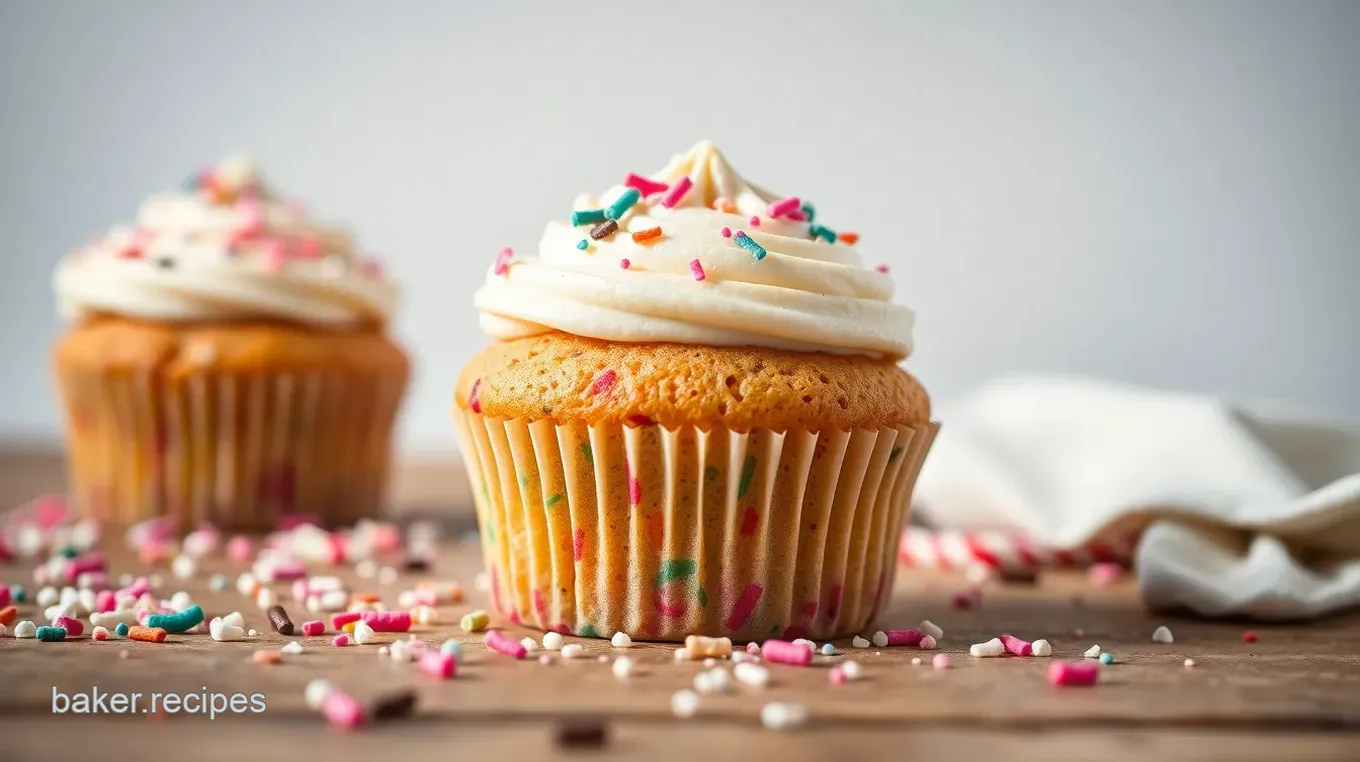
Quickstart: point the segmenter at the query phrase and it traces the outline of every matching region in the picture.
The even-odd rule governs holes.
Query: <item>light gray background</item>
[[[576,192],[606,188],[629,170],[652,171],[700,138],[712,138],[745,175],[778,191],[811,196],[827,220],[863,233],[862,253],[893,268],[900,300],[918,310],[918,352],[907,363],[937,396],[953,395],[998,373],[1017,369],[1091,374],[1168,387],[1292,401],[1322,411],[1360,415],[1360,2],[880,2],[465,3],[447,2],[0,2],[0,229],[4,235],[0,304],[0,438],[56,440],[58,412],[47,378],[47,349],[59,331],[47,280],[58,258],[93,234],[130,217],[146,193],[174,186],[186,172],[239,148],[252,152],[282,189],[307,199],[314,212],[349,223],[407,286],[397,330],[418,354],[419,374],[403,422],[405,451],[450,450],[450,385],[461,363],[483,344],[469,300],[489,260],[502,244],[532,249],[546,219],[563,215]]]

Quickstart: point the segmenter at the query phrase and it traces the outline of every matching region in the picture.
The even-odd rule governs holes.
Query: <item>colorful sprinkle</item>
[[[1050,666],[1048,673],[1048,679],[1051,684],[1059,686],[1088,686],[1095,685],[1099,678],[1099,669],[1094,663],[1084,662],[1059,662]]]
[[[678,205],[684,197],[693,186],[693,182],[687,175],[672,186],[662,197],[660,202],[662,206],[669,208],[673,208]]]
[[[619,229],[618,221],[610,219],[597,225],[591,229],[589,234],[591,239],[600,240],[612,235]]]
[[[801,207],[801,211],[806,221],[812,222],[811,221],[815,220],[816,210],[812,203],[804,203]]]
[[[589,248],[589,241],[586,239],[582,239],[576,243],[576,248],[583,251]]]
[[[858,242],[860,234],[852,232],[842,232],[837,235],[838,240],[852,246]]]
[[[725,238],[731,238],[732,234],[730,227],[724,226],[721,230],[721,235]]]
[[[616,220],[620,219],[637,203],[641,196],[640,190],[631,187],[626,189],[620,197],[604,211],[606,219],[611,220]]]
[[[661,587],[677,579],[686,579],[693,576],[697,570],[697,561],[690,559],[669,559],[662,564],[655,583],[655,587]]]
[[[829,243],[836,243],[838,234],[822,225],[814,224],[809,227],[809,233],[816,239],[820,238]]]
[[[578,210],[572,212],[571,223],[573,226],[577,226],[602,222],[606,220],[606,214],[604,210],[599,209],[593,210]]]
[[[759,514],[754,507],[746,507],[740,528],[740,534],[745,537],[749,537],[755,532],[758,527],[759,519]]]
[[[599,636],[597,631],[593,624],[586,622],[579,627],[576,634],[581,637],[598,638]]]
[[[627,258],[620,259],[620,268],[625,270],[630,269],[631,265],[631,261]]]
[[[321,255],[321,246],[319,240],[314,236],[303,236],[297,240],[297,256],[306,259],[318,259]]]
[[[706,274],[699,260],[697,259],[692,259],[689,264],[691,272],[696,281],[702,281],[706,279]]]
[[[469,406],[473,413],[479,414],[482,412],[480,403],[479,388],[482,380],[479,378],[475,380],[469,395]]]
[[[629,173],[623,182],[626,187],[637,189],[643,196],[648,196],[665,191],[669,186],[665,183],[654,181],[648,178],[633,173]]]
[[[581,451],[583,456],[587,462],[593,464],[593,450],[590,443],[586,442],[581,445]]]
[[[738,492],[738,500],[743,499],[749,490],[755,471],[757,463],[756,457],[752,455],[748,455],[744,461],[740,478]]]
[[[1241,639],[1245,643],[1254,643],[1258,641],[1258,636],[1254,632],[1250,631],[1246,631],[1242,633]]]
[[[881,274],[886,274],[890,271],[888,265],[884,264],[880,264],[875,267],[876,271]]]
[[[638,244],[661,237],[662,230],[659,226],[632,233],[632,238],[634,242]]]
[[[510,263],[514,255],[512,247],[504,247],[498,254],[495,260],[494,271],[494,275],[499,276],[503,275],[508,272]]]
[[[767,254],[767,250],[740,230],[734,233],[733,238],[740,246],[750,252],[757,261],[764,259]]]
[[[560,502],[563,496],[560,494],[553,494],[547,498],[545,502],[545,506],[550,508]]]
[[[738,598],[725,622],[726,627],[730,630],[736,631],[743,627],[758,603],[763,593],[763,586],[752,582],[746,587]]]
[[[775,218],[788,215],[792,212],[799,210],[801,203],[799,197],[787,197],[768,205],[767,212],[770,217]]]
[[[607,369],[598,376],[593,382],[589,390],[592,395],[597,395],[607,393],[613,388],[618,378],[617,372],[612,369]]]
[[[731,200],[724,197],[716,197],[712,204],[712,209],[731,214],[736,212],[736,206]]]
[[[582,559],[585,547],[585,532],[583,528],[577,528],[574,533],[573,538],[573,555],[574,561],[578,562]]]
[[[637,477],[631,475],[627,478],[630,503],[634,507],[639,506],[642,501],[642,489],[641,484]]]

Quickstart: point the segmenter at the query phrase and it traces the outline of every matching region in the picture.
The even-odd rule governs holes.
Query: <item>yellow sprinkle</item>
[[[484,610],[478,610],[469,613],[463,616],[460,622],[461,628],[466,632],[471,633],[480,632],[486,629],[490,621],[489,615]]]

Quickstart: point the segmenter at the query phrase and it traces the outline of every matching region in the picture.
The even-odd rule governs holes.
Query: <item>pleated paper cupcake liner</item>
[[[58,373],[67,413],[70,498],[82,515],[120,524],[166,515],[185,528],[207,521],[231,530],[271,529],[283,516],[314,515],[327,524],[344,524],[380,513],[389,469],[392,429],[405,387],[405,378],[324,373],[284,373],[218,374],[207,371],[167,384],[154,373],[111,373],[68,371]]]
[[[507,618],[543,629],[601,638],[622,631],[639,640],[678,641],[691,634],[729,637],[741,641],[778,637],[832,638],[862,631],[876,618],[892,585],[898,538],[906,519],[911,491],[938,426],[819,432],[754,430],[748,433],[615,425],[495,419],[459,409],[454,414],[474,493],[494,607]]]

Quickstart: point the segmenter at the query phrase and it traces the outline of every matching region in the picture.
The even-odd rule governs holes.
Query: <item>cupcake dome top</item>
[[[868,269],[854,247],[858,237],[823,225],[807,198],[775,194],[743,179],[713,144],[705,141],[672,159],[663,169],[648,176],[628,174],[622,183],[597,196],[583,195],[576,200],[569,219],[548,223],[535,257],[516,257],[509,248],[500,252],[475,300],[484,332],[504,341],[558,331],[584,337],[622,342],[661,342],[723,346],[745,346],[902,359],[912,352],[913,311],[892,302],[894,284],[884,269]]]
[[[348,232],[313,220],[302,205],[282,199],[247,158],[230,158],[188,177],[179,192],[155,194],[143,203],[133,224],[118,227],[61,261],[53,277],[61,316],[74,322],[99,313],[169,323],[259,320],[276,320],[336,328],[386,323],[396,303],[397,290],[374,261],[361,259]]]

